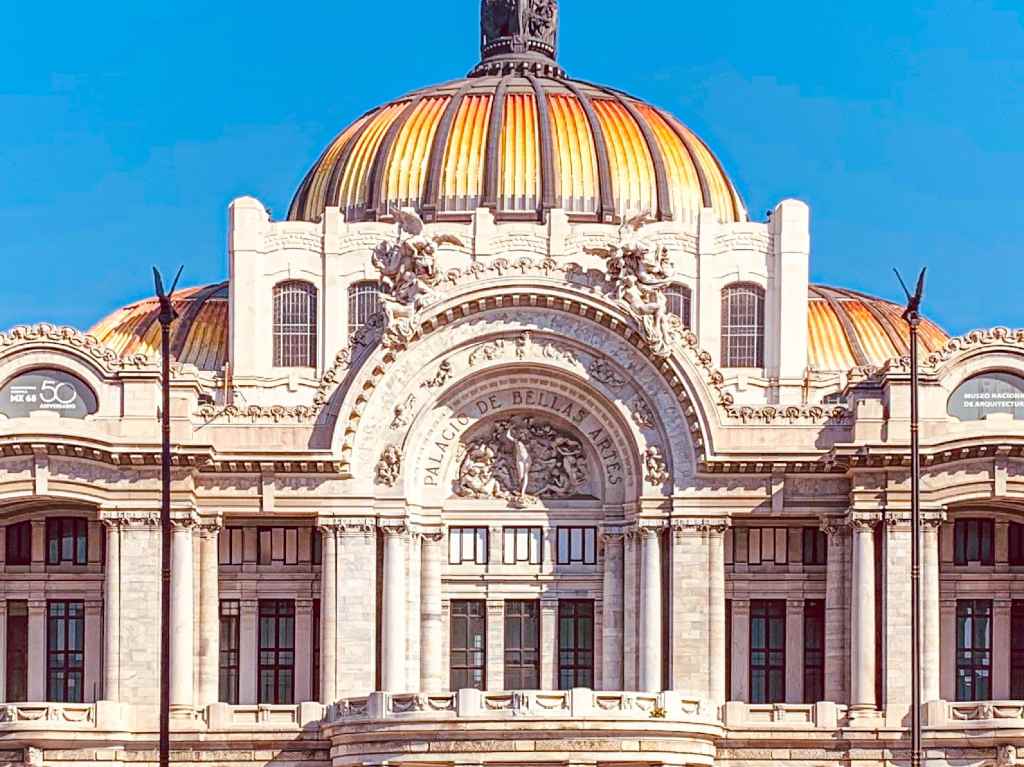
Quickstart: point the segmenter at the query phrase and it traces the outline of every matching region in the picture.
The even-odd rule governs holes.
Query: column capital
[[[405,520],[378,520],[378,528],[385,536],[405,536],[409,531],[409,527]]]
[[[850,528],[855,532],[871,531],[881,523],[881,517],[880,513],[872,512],[850,512],[848,519]]]
[[[447,534],[447,527],[443,525],[440,526],[430,527],[417,526],[412,529],[412,534],[420,538],[425,542],[434,543],[439,543],[443,541]]]
[[[373,518],[319,517],[316,522],[316,527],[327,534],[337,536],[352,536],[359,535],[368,536],[374,532],[375,524]]]
[[[946,522],[948,518],[946,510],[930,510],[926,511],[922,510],[920,515],[920,519],[923,531],[931,531],[938,530],[942,524]]]
[[[831,515],[819,515],[819,530],[827,536],[830,542],[841,539],[848,535],[851,527],[850,522],[845,516]]]
[[[160,526],[160,512],[144,511],[121,511],[119,512],[103,512],[100,517],[100,521],[109,529],[138,528],[151,528]]]
[[[619,528],[611,528],[607,529],[603,529],[599,537],[603,545],[614,544],[621,544],[626,536],[627,532],[625,529]]]
[[[675,518],[670,521],[672,531],[677,535],[682,535],[690,533],[697,534],[711,533],[722,534],[731,527],[731,520],[727,517],[711,517],[709,518]]]
[[[200,519],[192,512],[186,512],[172,515],[171,522],[172,532],[182,532],[191,531],[191,529],[197,527]]]
[[[214,516],[202,516],[197,519],[196,524],[197,531],[202,538],[211,538],[215,539],[224,525],[222,516],[218,515]]]
[[[796,614],[803,614],[805,600],[802,598],[796,599],[787,597],[786,602],[787,613]]]

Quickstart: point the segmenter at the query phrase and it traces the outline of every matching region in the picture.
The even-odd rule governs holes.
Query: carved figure
[[[682,326],[678,317],[668,312],[664,289],[669,283],[669,257],[666,247],[650,247],[640,234],[644,225],[651,220],[646,211],[626,219],[620,227],[618,243],[604,248],[585,248],[586,252],[606,258],[608,279],[613,285],[615,297],[640,323],[646,339],[656,356],[668,356],[674,343],[681,338]]]
[[[421,383],[421,388],[437,388],[444,385],[449,379],[453,372],[451,364],[449,360],[443,360],[434,376],[426,380]]]
[[[438,279],[435,257],[437,246],[445,243],[463,246],[462,240],[452,235],[440,234],[429,237],[424,234],[425,224],[412,208],[404,208],[394,212],[397,227],[395,242],[385,240],[378,244],[372,255],[372,265],[381,272],[381,300],[387,323],[388,332],[408,341],[415,333],[413,317],[432,300]]]
[[[43,753],[42,749],[32,746],[25,747],[24,758],[25,767],[43,767],[44,764]]]
[[[394,486],[397,481],[401,471],[401,465],[402,457],[401,452],[398,447],[394,445],[390,445],[384,449],[376,466],[376,477],[377,483],[390,487]]]
[[[1016,746],[1009,744],[1004,744],[999,746],[997,754],[996,767],[1013,767],[1022,763],[1018,758]]]
[[[517,416],[496,423],[487,434],[468,444],[454,488],[456,496],[467,498],[505,498],[512,506],[521,508],[543,497],[573,497],[579,495],[591,476],[585,448],[578,439],[546,422],[527,416]]]
[[[659,447],[652,445],[647,448],[644,454],[644,462],[646,478],[652,485],[661,485],[670,479],[670,477],[665,459]]]

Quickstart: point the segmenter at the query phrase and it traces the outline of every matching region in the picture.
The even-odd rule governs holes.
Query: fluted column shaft
[[[421,649],[420,689],[424,691],[436,691],[446,687],[442,678],[443,674],[442,599],[441,566],[442,546],[444,534],[440,531],[423,533],[421,545],[421,606],[420,627]]]
[[[641,564],[642,568],[641,596],[642,614],[642,638],[640,664],[640,686],[645,691],[660,691],[662,687],[662,591],[661,538],[659,529],[641,528],[642,550]]]
[[[604,533],[603,579],[602,670],[603,687],[608,690],[619,690],[624,688],[623,670],[624,553],[624,535],[620,532]]]
[[[175,520],[172,530],[171,549],[171,588],[170,611],[171,636],[170,657],[170,688],[171,706],[192,707],[194,703],[193,688],[193,631],[194,609],[192,520]]]
[[[845,521],[828,518],[823,518],[820,527],[827,537],[827,554],[825,600],[825,615],[824,700],[840,703],[847,703],[847,680],[849,673],[848,642],[846,611],[846,594],[849,577],[849,557],[847,553],[850,531]]]
[[[709,693],[712,704],[717,705],[725,703],[727,693],[725,689],[726,671],[725,622],[726,618],[725,603],[724,543],[727,523],[724,521],[710,525],[708,533],[709,557],[709,606],[708,610],[709,664]]]
[[[851,707],[861,710],[873,710],[876,706],[875,679],[876,660],[875,611],[876,594],[875,587],[875,549],[873,535],[875,520],[856,519],[853,523],[853,578],[855,598],[851,603],[852,623],[851,671]]]
[[[921,580],[922,628],[921,640],[922,662],[922,678],[921,701],[925,703],[940,699],[940,675],[941,655],[940,651],[939,564],[939,530],[944,514],[924,519],[921,528]]]
[[[120,594],[121,526],[118,521],[106,521],[106,559],[104,573],[104,659],[103,700],[120,701],[120,640],[121,636],[120,617]]]
[[[382,687],[384,691],[393,692],[405,691],[406,612],[405,556],[406,552],[406,527],[393,525],[380,528],[385,537],[384,554],[383,642]]]
[[[199,527],[199,613],[198,682],[197,705],[205,707],[219,700],[219,559],[218,542],[220,526],[216,521],[206,522]]]
[[[320,527],[322,537],[321,558],[321,569],[320,646],[321,650],[320,669],[320,699],[322,703],[329,704],[337,700],[337,636],[338,628],[337,601],[338,597],[337,588],[338,529],[336,525],[331,524]]]

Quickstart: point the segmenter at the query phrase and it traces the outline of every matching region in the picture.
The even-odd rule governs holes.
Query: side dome
[[[889,301],[851,290],[813,284],[809,289],[808,324],[808,365],[812,370],[844,372],[859,366],[879,366],[891,359],[909,354],[909,331],[902,317],[903,307]],[[922,319],[919,329],[919,340],[926,352],[933,352],[945,345],[950,335],[930,320]]]
[[[228,357],[228,282],[179,290],[174,294],[173,304],[180,317],[172,326],[171,345],[172,358],[184,364],[191,364],[204,371],[218,371],[222,369]],[[116,352],[123,355],[141,353],[157,357],[160,353],[160,328],[158,320],[159,305],[155,297],[142,300],[119,309],[94,325],[88,332]]]
[[[337,135],[305,177],[293,199],[288,216],[290,220],[318,221],[327,207],[339,207],[348,221],[377,221],[396,208],[413,207],[427,220],[464,218],[478,207],[490,208],[498,220],[544,220],[545,211],[561,207],[575,220],[611,223],[625,215],[645,211],[660,220],[695,220],[701,208],[712,208],[724,224],[748,219],[743,203],[715,155],[693,132],[670,114],[617,90],[567,78],[555,61],[558,4],[549,1],[541,14],[535,5],[498,17],[498,4],[483,3],[480,63],[467,78],[420,90],[368,112]],[[539,14],[522,29],[513,22],[524,15]]]

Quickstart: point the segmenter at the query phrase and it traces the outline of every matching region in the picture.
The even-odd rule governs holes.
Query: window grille
[[[316,367],[317,353],[317,290],[312,284],[302,281],[288,281],[275,286],[273,292],[273,358],[275,367]]]
[[[722,354],[722,366],[728,368],[746,367],[751,368],[764,368],[764,329],[765,321],[764,290],[755,284],[741,283],[726,287],[722,293],[722,325],[721,332]]]
[[[677,283],[673,283],[668,286],[664,292],[666,299],[666,306],[669,313],[673,314],[679,318],[684,327],[691,328],[691,318],[692,294],[691,290],[688,286]]]
[[[51,600],[47,604],[47,700],[57,702],[80,703],[84,701],[84,602]]]
[[[803,619],[804,637],[803,660],[804,664],[803,685],[804,703],[815,703],[824,699],[824,661],[825,647],[824,600],[805,600]]]
[[[594,605],[592,600],[560,600],[558,605],[559,623],[559,689],[566,690],[578,687],[593,688],[594,684]]]
[[[956,701],[991,700],[992,637],[992,600],[958,600],[956,606]]]
[[[219,616],[219,701],[235,705],[239,703],[240,620],[240,606],[238,600],[220,600]]]
[[[361,281],[351,285],[348,290],[348,328],[350,337],[367,325],[373,316],[380,312],[381,308],[379,283],[375,281]]]
[[[785,600],[750,600],[750,702],[756,704],[785,702],[785,629],[786,609]]]
[[[509,600],[504,603],[504,648],[505,652],[504,665],[504,690],[531,690],[540,689],[540,635],[539,602],[535,600]]]
[[[450,689],[485,689],[486,636],[486,609],[484,600],[451,600],[450,632]]]
[[[259,613],[258,702],[262,704],[292,704],[294,700],[295,646],[295,612],[293,600],[259,600]]]

